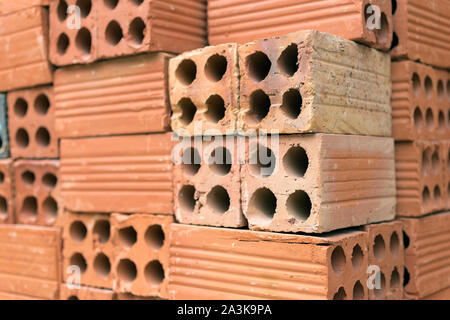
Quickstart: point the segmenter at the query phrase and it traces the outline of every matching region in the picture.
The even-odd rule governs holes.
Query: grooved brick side
[[[58,137],[62,138],[156,132],[168,131],[170,118],[168,93],[166,87],[168,79],[167,74],[169,54],[158,53],[95,63],[87,66],[76,66],[59,69],[55,73],[56,129]]]
[[[77,288],[70,287],[66,284],[61,284],[60,300],[96,300],[115,300],[115,296],[113,291],[111,290],[95,288],[92,287],[80,286]]]
[[[14,179],[12,165],[12,160],[8,159],[0,160],[0,224],[7,223],[14,223],[14,189],[13,191]]]
[[[173,214],[172,187],[173,183],[171,154],[172,148],[171,133],[161,134],[91,138],[83,139],[61,139],[61,192],[64,205],[68,210],[76,212],[113,212]]]
[[[37,298],[20,295],[8,293],[2,292],[0,292],[0,300],[5,301],[15,301],[34,300],[40,300]]]
[[[57,299],[59,295],[59,286],[61,279],[60,262],[61,240],[61,233],[59,229],[53,228],[15,225],[0,225],[0,292],[8,294],[24,296],[45,299]]]
[[[51,0],[17,0],[13,1],[1,1],[0,4],[0,16],[26,9],[31,7],[38,6],[48,6],[50,1]]]

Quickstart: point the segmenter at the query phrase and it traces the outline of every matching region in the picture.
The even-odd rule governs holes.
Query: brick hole
[[[229,210],[230,206],[230,197],[226,189],[221,186],[214,186],[208,194],[206,203],[215,213],[222,214],[226,213]]]
[[[375,287],[374,291],[375,297],[379,299],[383,297],[385,293],[386,287],[386,281],[385,276],[382,271],[380,274],[380,284],[379,288]]]
[[[26,170],[28,171],[24,171],[21,175],[22,182],[28,186],[32,186],[34,184],[35,180],[35,175],[32,171]]]
[[[310,217],[311,211],[312,206],[310,198],[307,193],[302,190],[298,190],[290,195],[286,203],[287,208],[289,213],[293,216],[301,221],[306,221]]]
[[[365,296],[364,292],[364,288],[361,283],[360,281],[357,281],[354,286],[353,291],[353,300],[363,300]]]
[[[390,252],[391,252],[393,257],[396,258],[398,257],[400,250],[400,241],[399,236],[397,232],[393,232],[390,239]]]
[[[0,184],[3,184],[5,179],[5,174],[4,173],[0,171]]]
[[[393,0],[391,1],[392,7],[392,14],[393,16],[396,12],[397,8],[397,0]]]
[[[35,139],[37,143],[39,146],[44,148],[49,146],[51,138],[50,135],[49,131],[44,127],[40,127],[36,132],[35,135]]]
[[[181,165],[183,173],[190,176],[193,176],[197,174],[201,167],[201,157],[197,149],[192,147],[191,147],[184,150],[182,156],[182,165]]]
[[[357,270],[361,269],[364,259],[364,254],[359,244],[358,244],[354,246],[352,253],[352,264],[354,269]]]
[[[298,48],[297,44],[292,43],[294,44],[289,45],[281,54],[277,61],[278,66],[281,72],[289,77],[292,77],[299,69],[299,55]]]
[[[104,3],[107,8],[111,9],[115,9],[118,4],[119,0],[104,0]]]
[[[131,4],[132,3],[137,6],[141,5],[142,4],[144,0],[131,0]]]
[[[193,120],[197,111],[197,107],[195,106],[190,98],[182,98],[177,104],[180,109],[181,109],[182,113],[180,120],[181,123],[186,126],[190,124]]]
[[[267,224],[271,222],[274,216],[276,210],[277,204],[277,199],[273,192],[267,188],[264,187],[259,189],[254,192],[250,199],[247,215],[249,222],[256,225]]]
[[[123,33],[122,29],[120,25],[117,21],[113,20],[114,21],[109,22],[105,31],[105,38],[108,43],[112,46],[116,46],[122,39],[123,37]]]
[[[137,242],[137,233],[134,227],[130,226],[131,227],[127,227],[119,229],[118,234],[118,238],[120,243],[123,247],[130,248]]]
[[[80,243],[86,238],[87,234],[87,230],[86,226],[83,222],[79,221],[75,221],[73,222],[72,222],[69,228],[69,233],[72,240],[77,243]]]
[[[86,271],[87,267],[87,263],[85,257],[80,253],[76,253],[72,255],[69,261],[70,262],[70,266],[74,266],[79,268],[79,269],[82,274]]]
[[[435,174],[438,174],[440,170],[440,160],[439,153],[440,152],[436,151],[432,154],[431,160],[432,170]]]
[[[376,259],[376,260],[381,261],[384,259],[386,246],[384,239],[382,235],[377,235],[374,240],[373,246],[373,250],[374,256]]]
[[[14,112],[16,116],[22,118],[26,116],[28,109],[28,104],[26,100],[22,98],[18,98],[15,102],[14,107]]]
[[[80,9],[80,14],[82,18],[86,18],[90,13],[92,8],[92,4],[91,0],[77,0],[76,4]]]
[[[20,211],[20,216],[27,220],[34,221],[36,220],[37,216],[37,206],[38,208],[37,200],[36,198],[32,196],[28,196],[23,200],[22,205]]]
[[[390,288],[396,288],[400,287],[400,275],[397,269],[398,268],[394,268],[394,269],[391,275],[390,284]]]
[[[447,99],[450,100],[450,80],[447,80],[446,89],[447,95]]]
[[[68,48],[70,44],[70,40],[66,33],[61,33],[58,37],[57,44],[56,42],[57,51],[60,55],[64,55],[67,51]]]
[[[337,246],[333,251],[331,257],[331,265],[333,270],[337,275],[341,275],[344,272],[346,264],[346,256],[344,251],[342,247],[341,246]]]
[[[435,186],[434,190],[433,191],[433,197],[436,204],[439,204],[441,200],[441,190],[439,186]]]
[[[424,86],[425,84],[425,92],[428,99],[431,99],[433,92],[433,83],[430,77],[428,76],[426,76]]]
[[[98,276],[102,278],[106,278],[109,276],[111,269],[111,264],[109,259],[105,254],[101,253],[95,257],[93,267],[94,265],[94,270]]]
[[[429,131],[433,131],[434,127],[434,117],[433,110],[430,108],[428,108],[426,112],[426,121],[427,127]]]
[[[146,26],[144,22],[140,17],[135,17],[137,18],[133,19],[129,26],[128,33],[130,41],[133,46],[137,47],[141,46],[145,37],[145,32]]]
[[[117,272],[118,278],[122,281],[126,283],[130,283],[134,281],[136,279],[137,275],[137,271],[136,264],[132,261],[128,259],[121,259],[117,267]]]
[[[232,165],[232,156],[229,150],[224,147],[216,147],[211,153],[208,161],[210,169],[217,175],[224,176],[230,173]]]
[[[288,118],[293,119],[297,119],[300,115],[302,108],[303,101],[302,98],[300,91],[297,89],[290,89],[290,90],[283,94],[283,101],[281,106],[280,109]]]
[[[75,41],[76,46],[80,52],[81,51],[84,54],[90,54],[92,45],[92,39],[90,31],[86,28],[81,28],[78,32],[76,36]]]
[[[431,149],[429,148],[427,148],[423,151],[422,156],[422,172],[424,176],[428,175],[431,170],[432,165],[431,164]]]
[[[206,76],[210,81],[215,82],[221,81],[223,77],[227,70],[228,63],[226,57],[223,56],[218,54],[213,54],[207,61],[205,65],[204,71]]]
[[[443,101],[444,97],[444,85],[442,80],[438,80],[437,89],[437,94],[440,101]]]
[[[387,41],[389,37],[390,34],[389,29],[389,23],[386,15],[383,11],[381,14],[381,22],[380,29],[375,29],[375,34],[379,42],[383,43]]]
[[[333,300],[345,300],[347,297],[345,290],[342,286],[335,294],[333,298]]]
[[[403,285],[403,287],[405,287],[409,284],[410,280],[410,274],[407,268],[405,266],[404,270]]]
[[[67,300],[79,300],[79,298],[75,295],[73,295],[69,297],[68,296]]]
[[[423,123],[424,121],[422,112],[420,108],[418,107],[417,106],[414,112],[414,124],[417,131],[418,132],[420,132],[421,131],[423,127]]]
[[[95,239],[99,241],[102,245],[108,242],[110,238],[110,222],[106,220],[97,220],[94,225],[93,232]]]
[[[416,96],[418,96],[420,95],[421,85],[421,81],[419,75],[417,73],[413,73],[412,80],[413,90]]]
[[[59,2],[57,8],[57,14],[59,21],[63,21],[67,18],[67,14],[68,6],[66,1],[64,0],[59,0]]]
[[[50,190],[55,188],[55,187],[57,183],[57,176],[52,173],[46,173],[42,178],[42,182],[45,187]]]
[[[274,153],[271,149],[264,146],[259,143],[256,147],[252,147],[255,149],[251,154],[249,160],[249,168],[251,173],[255,176],[263,178],[267,178],[273,174],[276,167],[276,163],[277,159]]]
[[[8,204],[6,198],[2,196],[0,196],[0,219],[5,219],[7,217],[8,213]]]
[[[272,64],[270,60],[266,54],[262,52],[258,51],[246,57],[246,66],[249,77],[256,82],[260,82],[264,80],[268,75],[270,71]]]
[[[197,201],[195,198],[196,190],[194,186],[190,185],[184,185],[180,190],[178,196],[178,200],[180,207],[183,211],[189,212],[193,212],[195,208],[196,202]]]
[[[299,146],[295,147],[291,147],[288,151],[283,158],[283,162],[285,170],[291,175],[297,177],[304,177],[308,169],[309,165],[309,160],[306,151],[302,147]]]
[[[155,286],[159,285],[164,281],[165,275],[164,269],[161,263],[157,260],[154,260],[149,263],[146,266],[144,270],[144,274],[147,281],[151,286]]]
[[[178,66],[175,73],[176,77],[180,82],[186,86],[187,86],[193,83],[197,76],[197,67],[196,65],[193,61],[189,59],[184,59]]]
[[[46,115],[50,107],[50,103],[48,98],[45,94],[41,94],[35,99],[34,104],[34,109],[36,113],[43,116]]]
[[[450,130],[450,110],[448,110],[447,115],[448,125]]]
[[[217,123],[225,117],[226,108],[225,107],[225,103],[223,99],[220,95],[212,95],[207,99],[206,103],[207,111],[204,115],[207,120],[213,123]]]
[[[446,122],[445,115],[443,111],[439,111],[438,118],[438,124],[439,130],[440,132],[444,132],[446,128]]]
[[[431,195],[430,196],[430,192],[427,186],[426,186],[423,191],[422,196],[423,203],[426,205],[429,203]]]
[[[26,130],[22,128],[21,128],[17,130],[15,138],[17,144],[20,148],[24,149],[28,147],[29,143],[29,136]]]
[[[268,114],[270,110],[271,105],[271,101],[269,96],[262,90],[258,90],[253,92],[250,96],[249,101],[249,105],[250,109],[247,113],[248,118],[249,122],[253,124],[257,124],[261,122]]]
[[[410,238],[407,233],[403,230],[403,237],[404,249],[407,249],[409,247],[410,243]]]
[[[161,225],[156,224],[151,226],[146,230],[145,235],[144,237],[147,244],[151,249],[155,250],[159,250],[164,244],[165,239],[165,235]]]
[[[48,224],[53,224],[56,220],[58,212],[58,205],[54,198],[49,196],[43,201],[42,205],[42,209],[43,215],[45,219]]]
[[[392,37],[392,42],[390,47],[389,50],[390,51],[397,47],[399,44],[399,40],[398,36],[396,32],[393,32]]]

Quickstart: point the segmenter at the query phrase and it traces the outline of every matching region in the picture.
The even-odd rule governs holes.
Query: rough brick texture
[[[35,300],[41,300],[37,298],[20,295],[8,293],[0,292],[0,300],[5,301],[16,301]]]
[[[50,0],[19,0],[11,1],[5,0],[7,1],[1,1],[0,4],[0,16],[19,11],[32,7],[37,6],[48,6]]]
[[[60,198],[59,175],[59,160],[20,160],[15,162],[13,166],[14,176],[15,202],[15,222],[22,224],[28,224],[48,226],[54,226],[58,221],[58,217],[61,199]]]
[[[377,222],[392,220],[395,216],[396,193],[395,180],[394,144],[392,138],[385,138],[343,135],[316,134],[300,136],[296,135],[286,135],[268,138],[251,138],[247,148],[246,162],[241,171],[243,211],[248,220],[250,228],[256,230],[267,230],[281,232],[296,232],[319,233]]]
[[[391,1],[375,0],[344,0],[322,1],[294,0],[271,0],[267,1],[253,0],[248,1],[240,0],[230,2],[226,0],[209,0],[208,5],[208,20],[209,42],[214,45],[219,43],[234,42],[245,43],[257,39],[269,36],[279,36],[291,32],[302,30],[312,29],[337,35],[349,39],[358,41],[379,49],[388,50],[391,44],[393,25],[392,26]],[[367,7],[371,4],[378,5],[381,10],[381,30],[371,30],[367,29],[366,22],[372,14],[367,14]]]
[[[170,299],[211,299],[215,300],[246,299],[367,299],[367,290],[365,283],[367,265],[368,261],[366,235],[360,232],[346,232],[322,238],[299,235],[278,234],[229,229],[192,226],[173,224],[171,234],[169,288]]]
[[[60,253],[61,251],[61,234],[59,229],[55,228],[13,225],[0,225],[0,291],[8,294],[25,296],[43,299],[57,299],[59,295],[59,286],[61,279]]]
[[[75,287],[69,286],[66,284],[61,284],[60,300],[115,300],[115,295],[112,290],[95,288],[91,287],[81,286]]]
[[[55,73],[56,129],[59,138],[159,132],[168,131],[170,121],[168,93],[166,87],[168,62],[169,54],[149,54],[139,56],[95,63],[87,66],[76,66],[59,69]]]
[[[388,55],[344,39],[315,31],[302,31],[280,37],[253,41],[240,47],[239,52],[241,81],[240,96],[240,111],[238,121],[238,129],[255,129],[276,130],[282,133],[317,132],[354,134],[380,136],[391,136],[391,110],[390,101],[391,97],[390,60]]]
[[[12,161],[8,159],[6,160],[0,160],[0,224],[7,223],[14,223],[14,199],[13,184],[14,178],[13,176]]]
[[[173,183],[171,154],[172,148],[171,133],[163,134],[109,137],[80,139],[61,139],[61,174],[62,198],[67,209],[76,212],[110,212],[173,214],[172,187]]]
[[[9,131],[11,150],[11,156],[16,159],[21,158],[59,158],[58,141],[55,133],[55,114],[53,86],[44,86],[35,88],[9,92],[7,97],[8,103]]]
[[[1,93],[3,94],[0,94],[0,159],[4,158],[8,158],[10,155],[10,149],[8,133],[8,116],[7,103],[6,94]]]
[[[430,295],[421,299],[422,300],[441,300],[446,301],[450,300],[450,286],[449,288],[442,290],[436,293]]]

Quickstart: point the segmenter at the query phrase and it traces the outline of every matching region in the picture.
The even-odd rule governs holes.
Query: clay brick
[[[66,284],[62,284],[61,287],[60,300],[115,300],[115,293],[111,290],[95,288],[92,287],[80,286],[77,288],[70,287]]]
[[[349,231],[321,238],[301,235],[278,234],[243,230],[192,226],[173,224],[171,232],[170,255],[169,292],[170,299],[187,299],[191,300],[204,299],[221,300],[240,299],[367,299],[366,275],[367,265],[367,241],[365,232]]]
[[[59,295],[59,284],[61,280],[60,252],[61,250],[61,233],[59,229],[55,228],[13,225],[0,225],[0,292],[16,295],[45,299],[57,299]]]
[[[1,94],[0,92],[0,159],[3,158],[8,158],[10,155],[10,151],[8,134],[8,130],[7,107],[7,103],[6,94]]]
[[[13,301],[36,300],[40,300],[37,298],[29,297],[21,295],[19,295],[8,293],[0,292],[0,300],[3,301]]]
[[[240,47],[239,52],[241,82],[240,95],[240,111],[238,121],[238,127],[245,130],[254,129],[277,130],[281,133],[298,133],[315,132],[353,134],[380,136],[391,136],[391,105],[390,59],[388,55],[344,39],[315,31],[302,31],[280,37],[253,41]]]
[[[75,137],[160,132],[168,131],[170,123],[169,99],[166,85],[169,55],[160,53],[152,54],[101,62],[84,66],[76,66],[58,69],[55,73],[56,129],[59,138]]]
[[[395,180],[394,145],[392,138],[340,135],[316,134],[314,135],[285,135],[268,137],[250,138],[246,152],[246,161],[241,170],[241,188],[243,212],[247,218],[251,229],[284,232],[296,232],[321,233],[338,229],[394,219],[396,199]]]
[[[404,141],[450,139],[450,111],[449,107],[450,99],[450,72],[439,70],[422,64],[410,61],[392,62],[392,70],[393,92],[392,97],[393,131],[393,135],[395,139]]]
[[[164,134],[106,137],[82,139],[61,139],[61,174],[62,198],[67,209],[76,212],[111,212],[173,214],[173,182],[171,152],[172,148],[171,134]]]
[[[445,195],[447,200],[447,204],[446,208],[450,211],[450,140],[446,141],[445,140],[443,144],[446,148],[443,149],[444,151],[445,160],[444,165],[444,169],[446,165],[447,169],[447,170],[443,170],[447,173],[445,175],[446,181],[445,179],[446,192],[444,193],[444,197]]]
[[[405,295],[409,298],[422,298],[436,294],[441,291],[450,287],[450,266],[448,262],[450,258],[450,248],[448,244],[450,240],[450,212],[446,212],[419,218],[406,218],[402,219],[404,227],[405,249],[405,270],[404,287]]]
[[[393,15],[394,29],[393,41],[391,54],[393,58],[399,58],[422,62],[431,65],[443,68],[450,68],[450,61],[448,58],[450,54],[450,49],[448,45],[450,41],[450,28],[448,24],[450,17],[450,3],[445,0],[397,0],[397,5]]]
[[[171,104],[173,113],[172,118],[172,129],[179,135],[204,135],[205,131],[215,129],[215,135],[235,133],[237,116],[239,109],[239,72],[237,50],[237,44],[227,44],[212,47],[208,47],[183,54],[171,60],[169,69],[170,93]],[[201,122],[201,130],[196,129]]]
[[[369,290],[369,300],[399,300],[403,299],[404,258],[403,229],[403,225],[399,220],[393,222],[369,225],[363,227],[361,230],[367,232],[368,240],[368,260],[369,266],[376,266],[380,268],[380,283],[381,287],[378,289]]]
[[[13,163],[15,196],[15,219],[17,223],[49,226],[57,224],[60,205],[61,201],[60,197],[59,176],[59,160],[20,160]]]
[[[450,300],[450,287],[448,288],[443,290],[436,293],[423,298],[420,300]]]
[[[421,216],[446,209],[448,202],[448,166],[446,162],[448,155],[448,141],[417,141],[415,142],[397,142],[395,146],[397,197],[397,215],[402,216]]]
[[[169,244],[170,228],[174,218],[170,216],[149,215],[143,214],[137,214],[129,216],[118,214],[112,214],[113,239],[115,251],[113,272],[115,281],[114,284],[115,291],[121,293],[129,293],[135,296],[168,298]]]
[[[272,0],[267,1],[253,0],[240,0],[231,2],[226,0],[209,0],[208,5],[208,20],[209,42],[214,45],[219,43],[232,42],[246,43],[255,39],[271,36],[279,36],[284,34],[301,30],[315,29],[319,31],[335,34],[342,37],[360,42],[376,48],[386,50],[390,48],[392,37],[392,16],[391,1],[375,0],[339,0],[326,2],[302,0],[286,0],[282,1]],[[370,31],[365,24],[371,15],[367,13],[367,7],[371,4],[379,6],[381,10],[381,30]]]
[[[55,130],[55,126],[54,95],[52,86],[37,87],[37,88],[14,91],[8,93],[9,134],[11,142],[11,154],[13,158],[59,158],[58,141]]]
[[[79,268],[80,272],[80,283],[73,283],[76,285],[80,285],[111,289],[113,288],[113,282],[112,265],[114,257],[114,249],[111,238],[111,225],[110,216],[106,214],[96,214],[92,213],[86,214],[76,213],[72,213],[65,211],[62,217],[63,235],[64,242],[63,255],[63,276],[66,283],[74,279],[74,272],[70,269],[74,266]]]
[[[0,160],[0,224],[5,223],[14,223],[14,205],[13,182],[13,175],[12,162],[9,158],[5,160]]]
[[[178,158],[174,168],[174,192],[175,212],[177,220],[182,223],[214,226],[235,227],[243,227],[247,225],[247,221],[243,215],[241,207],[240,176],[240,164],[238,160],[239,151],[236,137],[228,137],[224,139],[217,137],[212,141],[196,142],[192,140],[183,140],[174,149],[174,153]]]
[[[0,17],[0,91],[4,92],[16,89],[51,83],[52,81],[52,68],[48,61],[48,10],[42,7],[34,7],[23,10]]]
[[[50,0],[16,0],[14,1],[1,1],[0,4],[0,16],[19,11],[32,7],[37,6],[48,6]]]

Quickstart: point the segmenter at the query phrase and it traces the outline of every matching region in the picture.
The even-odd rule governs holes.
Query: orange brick
[[[95,288],[92,287],[80,286],[76,288],[69,286],[66,284],[62,284],[61,287],[60,300],[115,300],[115,293],[111,290]]]
[[[0,4],[0,16],[15,12],[36,6],[48,6],[50,0],[18,0],[14,1],[1,1]]]
[[[13,174],[12,161],[8,159],[4,160],[0,160],[0,223],[14,223],[14,204],[13,183],[14,179]]]

